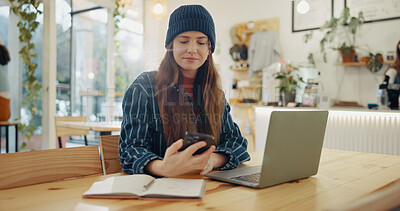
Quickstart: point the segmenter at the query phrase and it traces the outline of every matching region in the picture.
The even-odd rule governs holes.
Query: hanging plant
[[[39,5],[42,1],[38,0],[9,0],[12,5],[10,9],[15,15],[19,17],[19,21],[17,25],[19,29],[19,40],[22,44],[22,48],[20,49],[19,54],[27,70],[26,75],[27,79],[24,81],[23,85],[26,91],[23,105],[30,112],[32,117],[39,112],[36,106],[37,99],[39,98],[42,85],[35,76],[35,71],[38,65],[33,62],[33,58],[37,58],[37,54],[35,52],[35,46],[32,42],[33,34],[37,28],[40,22],[36,21],[38,15],[43,13],[38,9]],[[28,121],[28,124],[21,124],[19,128],[22,133],[26,136],[28,140],[31,140],[33,133],[35,129],[33,125],[29,125]],[[26,147],[26,143],[21,144],[21,149],[24,149]]]
[[[362,12],[359,12],[358,16],[350,16],[350,9],[345,7],[338,18],[333,17],[329,20],[324,23],[320,30],[323,34],[323,35],[320,41],[320,51],[322,54],[323,60],[326,64],[327,60],[327,49],[338,50],[342,55],[349,55],[350,60],[352,60],[354,56],[356,45],[357,32],[364,23],[364,16]],[[311,32],[304,35],[303,38],[304,42],[307,43],[311,40],[313,36],[312,32]],[[345,62],[350,62],[349,60]]]
[[[119,24],[124,17],[125,19],[125,13],[122,13],[121,10],[123,8],[126,6],[124,2],[125,1],[119,0],[115,0],[115,8],[113,12],[114,26],[114,36],[118,34],[120,27],[119,29]]]

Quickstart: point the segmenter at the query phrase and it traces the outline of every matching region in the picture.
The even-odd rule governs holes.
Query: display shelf
[[[243,67],[237,68],[231,67],[229,68],[233,71],[243,72],[247,72],[248,71],[248,67]]]
[[[339,65],[344,66],[366,66],[366,63],[362,62],[348,62],[346,63],[342,63]],[[386,65],[390,65],[394,64],[394,60],[389,60],[391,61],[384,61],[383,65],[384,64]]]
[[[249,86],[237,87],[237,89],[260,89],[263,87],[261,85],[257,85],[255,86]]]

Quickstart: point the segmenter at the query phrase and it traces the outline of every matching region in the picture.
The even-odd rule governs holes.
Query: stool
[[[2,135],[2,128],[5,127],[6,129],[6,153],[10,152],[9,151],[9,127],[11,126],[15,126],[15,151],[18,152],[18,127],[19,121],[11,121],[13,122],[7,121],[0,121],[0,139]],[[0,142],[0,150],[1,148],[1,140]]]
[[[234,107],[241,108],[242,110],[242,119],[240,127],[241,131],[244,128],[246,119],[248,119],[249,124],[250,128],[250,133],[252,140],[253,147],[255,147],[255,135],[253,119],[253,115],[252,115],[254,108],[254,106],[261,105],[257,103],[234,103],[230,105]]]

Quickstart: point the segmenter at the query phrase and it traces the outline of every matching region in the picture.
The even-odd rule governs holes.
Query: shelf
[[[260,89],[263,87],[261,86],[245,86],[241,87],[237,87],[237,89]]]
[[[238,107],[251,107],[255,106],[264,105],[260,102],[254,103],[244,103],[241,102],[237,103],[230,103],[231,106]]]
[[[248,71],[248,67],[235,68],[231,67],[230,68],[231,70],[241,72],[247,72]]]
[[[344,66],[366,66],[366,63],[362,62],[348,62],[346,63],[342,63],[339,65]],[[386,65],[390,65],[394,64],[394,60],[389,60],[391,61],[384,61],[383,65],[384,64]]]

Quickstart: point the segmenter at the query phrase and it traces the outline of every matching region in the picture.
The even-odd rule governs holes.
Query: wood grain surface
[[[118,151],[119,143],[119,135],[111,135],[107,136],[100,136],[99,138],[101,157],[103,169],[103,174],[105,175],[115,173],[122,172]]]
[[[98,174],[102,173],[98,147],[96,144],[91,146],[68,148],[23,152],[0,154],[0,189],[10,188],[35,184],[64,179],[84,176]]]
[[[323,210],[336,209],[380,191],[392,187],[400,176],[400,156],[396,156],[324,149],[323,150],[318,174],[309,178],[282,184],[262,189],[255,189],[207,179],[206,194],[201,202],[172,202],[137,200],[99,199],[83,199],[82,194],[89,189],[93,182],[103,180],[110,176],[122,175],[121,173],[97,176],[89,176],[75,179],[46,183],[11,189],[0,190],[0,210]],[[256,165],[261,163],[264,154],[259,152],[251,153],[252,160],[243,165]],[[197,172],[191,172],[190,174],[182,175],[181,178],[204,178]],[[391,200],[399,200],[397,197]]]

